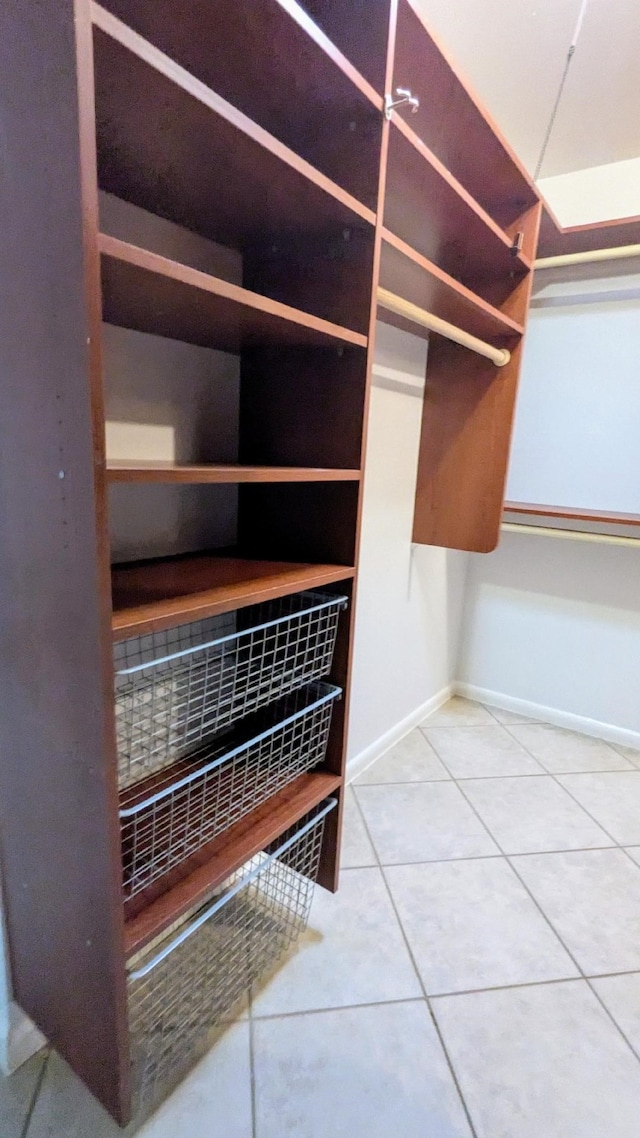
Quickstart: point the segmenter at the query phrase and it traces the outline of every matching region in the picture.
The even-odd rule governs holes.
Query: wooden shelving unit
[[[601,511],[584,508],[567,507],[544,504],[504,501],[504,513],[515,513],[519,515],[561,520],[636,526],[640,525],[640,514],[609,511]]]
[[[368,402],[379,285],[512,353],[501,369],[440,337],[431,336],[414,531],[415,541],[486,551],[497,541],[513,409],[540,213],[537,193],[408,0],[237,0],[178,0],[168,7],[153,0],[44,0],[35,22],[27,9],[11,5],[0,61],[12,92],[4,122],[15,227],[1,342],[10,344],[9,386],[0,459],[8,541],[0,543],[0,575],[11,584],[0,642],[0,747],[13,760],[0,766],[0,802],[7,923],[15,997],[119,1123],[130,1120],[132,1099],[127,969],[131,956],[218,889],[230,875],[332,795],[340,806],[327,815],[319,858],[319,884],[336,889]],[[130,638],[149,637],[310,589],[351,602],[340,615],[329,681],[345,693],[333,708],[326,757],[124,907],[113,654]],[[153,369],[137,376],[144,346],[162,338],[164,361],[178,344],[207,354],[207,393],[189,404],[198,422],[175,462],[141,452],[114,459],[106,449],[106,405],[115,376],[119,383],[131,336],[140,353],[128,378],[135,403],[156,381]],[[162,552],[126,561],[115,554],[119,503],[130,525],[160,501]],[[423,102],[415,119],[383,115],[384,96],[397,86],[413,86]],[[201,523],[221,522],[220,539],[183,537],[183,502]],[[207,244],[207,271],[191,263],[175,233]],[[218,388],[212,356],[226,353],[226,404]],[[177,364],[174,382],[180,407],[194,394]],[[209,254],[218,247],[238,271],[211,269]],[[163,225],[172,231],[169,256],[155,242]],[[229,357],[237,375],[236,401],[230,410]],[[209,435],[224,415],[229,419],[223,443]],[[124,216],[136,219],[136,237],[118,228]]]

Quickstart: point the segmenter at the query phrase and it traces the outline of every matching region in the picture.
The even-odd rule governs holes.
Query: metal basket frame
[[[328,799],[230,877],[216,896],[140,952],[128,964],[128,1003],[136,1110],[146,1109],[164,1096],[210,1045],[214,1034],[230,1022],[234,1007],[251,986],[297,938],[307,924],[320,857],[325,817],[337,806],[336,799]]]
[[[300,775],[323,763],[327,747],[333,704],[342,695],[340,687],[316,682],[278,701],[269,711],[274,721],[257,734],[250,733],[235,746],[218,743],[204,747],[160,776],[152,779],[153,791],[145,795],[136,788],[124,793],[119,813],[123,854],[123,881],[126,897],[131,898],[168,872]],[[188,763],[194,763],[193,769],[184,771]],[[257,718],[264,721],[264,711]]]
[[[114,652],[116,728],[120,787],[131,786],[175,761],[214,733],[330,671],[340,612],[349,604],[347,596],[305,591],[230,614],[118,643]],[[248,622],[248,626],[228,631],[230,621]],[[221,619],[224,635],[219,633]]]

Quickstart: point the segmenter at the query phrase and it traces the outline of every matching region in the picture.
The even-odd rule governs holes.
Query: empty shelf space
[[[480,338],[510,337],[521,336],[524,330],[522,325],[502,313],[456,280],[389,231],[383,228],[383,238],[380,275],[380,286],[443,319]],[[378,318],[417,335],[421,334],[420,327],[381,307]],[[428,337],[429,333],[425,328],[423,336]]]
[[[640,526],[640,514],[593,510],[588,508],[570,507],[510,501],[504,501],[504,512],[544,518],[635,526]]]
[[[220,556],[213,554],[196,554],[116,566],[112,570],[113,637],[118,640],[158,631],[305,590],[353,578],[356,572],[352,567],[341,565],[296,563]]]
[[[103,6],[204,84],[368,206],[376,207],[382,99],[295,0],[264,0],[257,6],[254,0],[173,0],[171,21],[156,0],[105,0]]]
[[[512,224],[520,214],[537,203],[538,194],[523,166],[456,69],[443,47],[425,25],[420,0],[401,0],[398,12],[393,86],[409,87],[420,100],[420,108],[409,119],[411,127],[451,173],[496,221]]]
[[[515,250],[506,234],[456,180],[410,128],[394,113],[390,134],[387,185],[384,218],[385,227],[451,276],[476,290],[483,281],[489,282],[523,274],[531,268],[529,260]]]
[[[365,347],[367,340],[365,336],[166,258],[106,235],[100,235],[104,321],[108,323],[237,354],[243,347],[270,344],[307,345],[347,344]]]
[[[93,4],[98,170],[100,188],[224,245],[239,249],[250,248],[267,237],[288,233],[338,232],[345,226],[374,224],[374,213],[191,74],[104,9]]]
[[[209,483],[306,482],[360,481],[360,470],[289,467],[285,466],[272,466],[193,464],[170,463],[148,460],[109,460],[107,466],[109,482],[140,483],[181,483],[204,484]]]
[[[302,5],[339,48],[356,66],[378,92],[384,92],[389,26],[389,0],[340,0],[302,0]]]
[[[204,901],[238,868],[273,842],[311,810],[340,787],[342,778],[323,771],[303,775],[231,827],[156,886],[150,888],[135,899],[136,907],[127,906],[128,919],[125,926],[125,950],[127,957],[135,954],[192,907]]]

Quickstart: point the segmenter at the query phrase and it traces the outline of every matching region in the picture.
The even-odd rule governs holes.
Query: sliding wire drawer
[[[225,884],[219,895],[192,913],[128,962],[128,1001],[136,1110],[146,1110],[165,1095],[214,1041],[221,1028],[231,1021],[233,1009],[249,988],[297,938],[307,924],[319,862],[325,817],[336,805],[335,799],[329,799],[234,874]]]
[[[330,671],[340,611],[347,607],[347,598],[318,592],[304,592],[218,617],[118,643],[114,648],[116,728],[120,787],[129,786],[170,764],[209,735]]]
[[[334,701],[341,696],[340,688],[317,681],[292,694],[242,723],[229,740],[209,743],[170,768],[121,794],[120,817],[125,898],[129,899],[174,868],[298,776],[324,762]]]

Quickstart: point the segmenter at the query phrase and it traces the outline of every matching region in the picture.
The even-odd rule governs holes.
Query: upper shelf
[[[380,277],[380,286],[441,318],[482,339],[522,336],[524,329],[522,325],[504,314],[461,284],[387,230],[383,229]],[[380,308],[377,318],[418,335],[429,336],[429,332],[386,309]]]
[[[101,233],[99,240],[102,271],[103,317],[106,322],[132,329],[238,354],[243,347],[268,344],[307,345],[349,344],[365,347],[368,339],[362,335],[207,274]]]
[[[370,227],[376,219],[373,212],[110,13],[93,4],[98,169],[100,188],[220,243],[241,250],[287,234],[334,233],[353,226]]]
[[[503,510],[507,512],[536,517],[619,525],[640,526],[640,514],[593,510],[585,508],[566,507],[542,504],[510,501],[505,501]]]
[[[247,483],[360,481],[360,470],[272,466],[193,464],[170,463],[150,460],[109,460],[107,466],[108,480],[113,483],[175,483],[190,484],[229,483],[234,484]]]
[[[530,260],[513,250],[513,244],[504,232],[457,181],[403,120],[394,112],[391,125],[384,219],[385,227],[447,273],[481,294],[484,283],[507,280],[513,275],[514,281],[531,268]]]
[[[378,93],[384,93],[390,12],[390,0],[302,0],[302,5],[344,54],[359,70]]]
[[[490,215],[506,225],[536,203],[539,196],[528,174],[475,95],[462,78],[438,41],[425,25],[417,0],[399,0],[393,87],[409,88],[420,100],[420,109],[408,119],[417,134]]]
[[[115,640],[122,640],[202,619],[294,593],[353,578],[354,568],[342,565],[308,564],[273,561],[253,560],[209,554],[197,554],[117,566],[112,571],[113,635]]]
[[[167,20],[165,7],[156,0],[104,0],[103,6],[207,86],[372,209],[376,205],[383,99],[295,0],[207,0],[171,0],[172,20]]]

